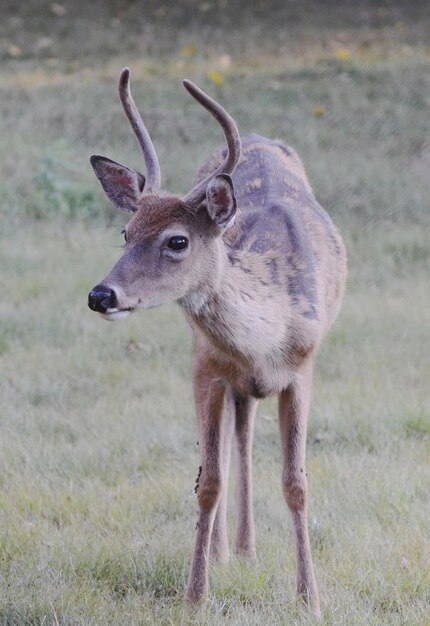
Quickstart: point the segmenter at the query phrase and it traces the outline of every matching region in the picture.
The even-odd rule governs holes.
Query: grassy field
[[[243,133],[252,131],[283,138],[301,154],[317,196],[342,231],[348,249],[350,276],[341,316],[319,355],[308,438],[311,538],[325,625],[426,625],[430,624],[430,70],[429,19],[423,3],[361,3],[265,2],[234,12],[227,1],[175,5],[138,2],[70,3],[5,3],[0,30],[0,384],[0,626],[64,626],[166,624],[312,624],[295,604],[295,565],[290,520],[280,487],[281,459],[275,401],[265,401],[259,408],[254,449],[255,499],[258,561],[249,568],[233,557],[229,568],[212,568],[210,601],[206,612],[189,615],[182,603],[191,557],[198,509],[193,489],[199,461],[190,374],[191,348],[189,330],[174,304],[108,326],[86,308],[86,293],[118,259],[124,216],[113,214],[91,169],[87,157],[95,151],[140,169],[140,156],[116,95],[117,74],[125,63],[132,68],[134,93],[157,147],[166,189],[186,192],[199,164],[221,141],[220,132],[179,85],[183,76],[195,80],[230,108]]]

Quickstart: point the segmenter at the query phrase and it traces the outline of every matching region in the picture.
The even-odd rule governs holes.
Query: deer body
[[[238,207],[235,222],[219,241],[218,267],[214,271],[218,274],[214,287],[206,284],[198,294],[192,293],[179,301],[195,332],[197,346],[215,361],[233,388],[239,393],[260,398],[280,392],[290,384],[302,362],[315,352],[338,312],[346,274],[345,253],[341,238],[329,217],[315,200],[300,161],[293,151],[280,143],[255,135],[242,138],[243,156],[232,176]],[[205,178],[222,159],[219,153],[202,168],[200,176]]]
[[[129,93],[127,69],[123,71],[120,81],[121,100],[143,150],[149,178],[104,157],[92,157],[93,167],[111,201],[120,209],[135,213],[126,230],[127,243],[122,257],[107,276],[89,295],[89,306],[109,319],[121,318],[136,309],[177,301],[181,306],[193,330],[195,350],[193,378],[201,451],[201,474],[198,481],[199,522],[187,597],[192,604],[204,601],[208,592],[208,567],[210,555],[219,560],[228,559],[226,512],[230,450],[233,432],[237,450],[237,513],[236,552],[244,557],[255,558],[255,535],[252,508],[251,458],[253,425],[258,399],[273,394],[279,395],[279,416],[284,464],[282,478],[284,495],[292,515],[296,539],[297,587],[300,597],[318,616],[319,604],[307,530],[307,483],[305,469],[306,428],[315,353],[339,311],[346,275],[346,255],[342,240],[332,221],[316,201],[298,156],[284,144],[254,134],[240,139],[234,120],[216,103],[188,81],[185,86],[196,99],[211,112],[224,129],[228,150],[214,153],[200,169],[194,189],[184,197],[159,193],[160,172],[154,149]]]

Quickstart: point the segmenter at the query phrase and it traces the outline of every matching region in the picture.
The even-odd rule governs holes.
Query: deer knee
[[[284,476],[283,479],[283,490],[285,498],[289,508],[292,512],[296,512],[304,510],[306,506],[307,496],[307,486],[305,477],[297,479]]]
[[[211,511],[216,505],[220,497],[222,489],[222,483],[220,477],[205,477],[203,476],[198,486],[197,493],[198,500],[200,509],[206,511]]]

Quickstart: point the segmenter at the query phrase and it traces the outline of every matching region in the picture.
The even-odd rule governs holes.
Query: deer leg
[[[299,596],[308,607],[313,611],[316,616],[320,615],[319,600],[310,547],[307,519],[307,480],[305,468],[306,437],[307,421],[310,401],[312,378],[312,364],[307,364],[305,369],[302,369],[297,378],[289,387],[280,394],[279,401],[279,415],[283,457],[283,470],[282,481],[284,495],[292,516],[295,536],[297,568],[297,591]]]
[[[235,550],[238,555],[254,560],[256,556],[255,541],[255,532],[252,503],[252,450],[254,421],[258,401],[251,397],[236,397],[236,409],[235,428],[237,457],[236,462],[236,490],[237,512],[237,522],[235,544]]]
[[[210,553],[211,558],[221,563],[227,563],[229,559],[229,546],[227,528],[228,481],[230,465],[231,449],[231,442],[233,433],[235,406],[233,393],[231,388],[227,388],[225,396],[224,403],[222,454],[222,475],[223,477],[221,495],[217,508],[211,536]]]
[[[199,514],[194,554],[186,596],[187,600],[193,604],[202,603],[206,601],[208,593],[208,565],[211,536],[217,508],[221,495],[224,478],[222,464],[222,449],[225,385],[222,380],[211,378],[209,371],[205,368],[196,366],[194,382],[197,414],[200,434],[201,470],[197,491]]]

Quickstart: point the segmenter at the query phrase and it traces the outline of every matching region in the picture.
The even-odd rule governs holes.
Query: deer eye
[[[180,251],[185,249],[188,245],[188,240],[186,237],[182,236],[174,236],[169,239],[168,244],[167,244],[169,248],[175,251]]]
[[[125,229],[124,228],[121,232],[121,233],[124,237],[125,242],[127,242],[127,233]]]

